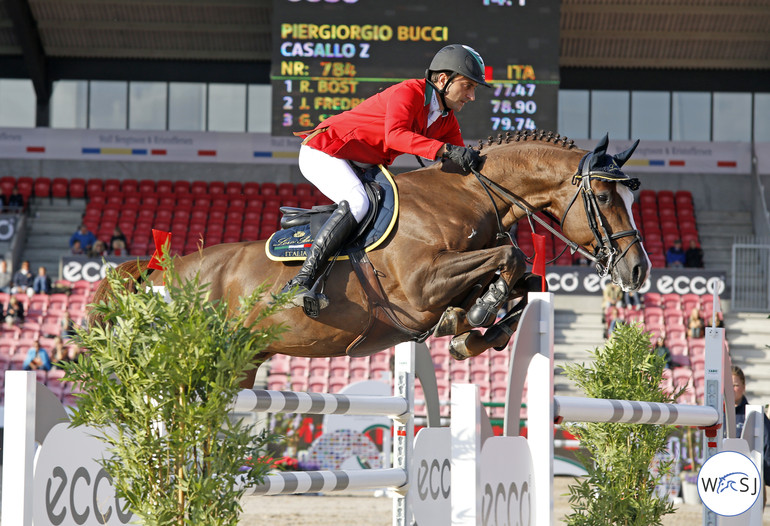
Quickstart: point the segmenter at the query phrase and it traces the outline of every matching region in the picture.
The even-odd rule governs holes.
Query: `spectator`
[[[736,423],[737,436],[741,437],[745,421],[745,411],[748,401],[745,395],[745,376],[742,370],[737,366],[733,366],[732,370]],[[764,465],[764,485],[770,485],[770,421],[763,411],[764,443],[764,448],[762,457]]]
[[[76,335],[76,329],[75,331],[76,324],[67,310],[66,312],[65,310],[64,315],[61,319],[60,323],[61,327],[61,332],[60,337],[65,341],[71,338]]]
[[[685,263],[685,252],[682,248],[681,240],[678,239],[674,241],[674,245],[667,250],[666,255],[666,261],[667,267],[683,267]]]
[[[685,253],[685,259],[684,266],[690,268],[703,268],[703,250],[699,247],[694,239],[690,239],[689,246]]]
[[[658,336],[656,340],[653,348],[653,352],[665,358],[665,368],[672,369],[675,365],[671,356],[669,349],[666,347],[664,338],[662,336]]]
[[[19,192],[17,187],[14,187],[11,194],[8,198],[6,205],[9,211],[14,212],[18,212],[23,211],[25,205],[23,196]]]
[[[23,370],[42,370],[49,371],[51,368],[51,362],[47,351],[41,347],[40,341],[39,339],[35,341],[34,346],[28,350],[26,357],[23,363]]]
[[[609,307],[616,306],[623,300],[623,292],[620,286],[610,281],[603,289],[603,294],[602,305],[603,311],[606,311]]]
[[[622,308],[615,306],[611,306],[608,310],[606,316],[606,328],[607,326],[605,337],[607,338],[611,337],[612,333],[614,330],[617,324],[624,321],[624,314]]]
[[[94,243],[91,249],[88,253],[88,257],[94,258],[98,258],[107,257],[109,253],[105,242],[99,239],[97,239]]]
[[[110,240],[110,249],[112,253],[117,256],[126,255],[128,254],[127,247],[128,242],[126,236],[122,231],[119,226],[116,226],[113,232],[113,234]]]
[[[640,300],[637,292],[633,291],[623,291],[623,303],[626,308],[632,308],[635,310],[639,310],[640,306]]]
[[[47,274],[46,268],[43,266],[38,267],[38,273],[33,282],[33,289],[34,293],[39,294],[51,294],[52,284],[50,277]]]
[[[11,281],[12,277],[11,273],[8,269],[7,262],[5,259],[0,259],[0,292],[9,293],[11,289]]]
[[[21,263],[19,270],[14,274],[11,291],[12,294],[21,293],[25,293],[31,296],[34,293],[33,286],[34,277],[31,272],[29,261],[26,260]]]
[[[82,247],[81,242],[81,241],[76,239],[71,246],[71,253],[74,255],[85,255],[85,252]]]
[[[64,342],[61,336],[55,336],[54,342],[51,354],[52,367],[61,368],[62,363],[70,361],[69,354],[67,347],[65,347]]]
[[[5,323],[8,328],[12,327],[16,324],[23,323],[25,315],[23,305],[16,296],[11,296],[8,307],[5,314]]]
[[[76,232],[71,236],[69,244],[70,244],[71,249],[76,241],[79,240],[82,248],[84,252],[88,252],[96,241],[97,239],[95,235],[88,228],[85,224],[81,224]]]
[[[700,315],[699,307],[694,307],[691,311],[687,321],[688,333],[690,338],[700,338],[704,337],[704,324],[703,320]]]

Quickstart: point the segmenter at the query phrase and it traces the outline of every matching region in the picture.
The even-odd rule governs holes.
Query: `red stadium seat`
[[[248,196],[257,195],[261,194],[259,183],[253,182],[247,182],[243,184],[243,194]]]
[[[103,185],[103,190],[108,194],[121,193],[121,184],[120,180],[116,179],[105,179]]]
[[[173,193],[173,182],[169,180],[159,180],[156,184],[156,191],[160,193]]]
[[[68,192],[70,198],[74,198],[81,199],[85,197],[86,193],[86,183],[85,179],[79,178],[74,178],[69,181],[69,185]]]
[[[178,180],[173,183],[173,192],[177,194],[183,194],[190,193],[191,187],[191,182],[184,180]]]
[[[214,195],[225,194],[226,184],[222,181],[213,181],[209,183],[209,194]]]
[[[273,196],[277,195],[278,187],[275,183],[271,182],[262,183],[260,190],[260,194],[264,196]]]
[[[35,179],[33,189],[35,197],[51,197],[51,179],[47,177],[41,176]]]
[[[51,197],[56,198],[69,198],[69,181],[64,178],[53,178],[51,185]]]
[[[242,194],[242,185],[240,182],[232,181],[226,184],[225,193],[229,195],[238,195]]]
[[[124,194],[134,194],[139,192],[139,184],[137,180],[132,178],[127,178],[129,179],[124,179],[121,183],[121,189]]]
[[[197,196],[197,195],[204,194],[208,193],[208,183],[204,181],[193,181],[191,185],[191,193]]]
[[[143,194],[150,193],[154,192],[156,188],[156,184],[154,180],[150,179],[141,179],[138,183],[138,191]]]

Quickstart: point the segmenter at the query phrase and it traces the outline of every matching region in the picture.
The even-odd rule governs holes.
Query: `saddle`
[[[398,210],[398,193],[391,175],[384,167],[374,167],[362,173],[361,177],[370,202],[369,210],[356,231],[342,249],[337,259],[348,259],[351,253],[360,250],[371,251],[382,243],[391,232],[396,222]],[[267,257],[275,261],[302,261],[306,258],[307,252],[321,227],[336,208],[337,204],[315,206],[310,209],[287,207],[279,208],[283,215],[280,223],[281,229],[273,234],[266,243]]]
[[[411,339],[422,340],[427,334],[406,327],[395,315],[367,253],[385,241],[394,227],[398,216],[398,191],[391,174],[383,167],[374,167],[360,174],[370,201],[370,206],[366,216],[355,233],[332,261],[349,259],[368,299],[369,321],[366,328],[345,350],[348,355],[354,357],[370,355],[373,351],[363,352],[357,350],[367,337],[395,329],[408,335]],[[304,260],[316,234],[337,206],[337,204],[316,206],[310,209],[284,207],[280,209],[283,214],[281,221],[282,229],[272,235],[266,243],[267,256],[274,261],[300,261]],[[324,281],[328,274],[324,273],[319,279]]]

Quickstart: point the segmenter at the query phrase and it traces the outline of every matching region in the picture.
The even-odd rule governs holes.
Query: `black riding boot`
[[[476,327],[486,327],[491,324],[500,308],[509,296],[509,290],[507,285],[503,278],[499,278],[497,281],[490,285],[489,290],[477,300],[475,305],[468,311],[466,318],[470,325]]]
[[[318,272],[325,267],[330,256],[336,253],[357,226],[357,221],[351,213],[347,201],[341,201],[336,209],[321,228],[308,252],[307,258],[296,276],[285,285],[281,292],[285,293],[297,286],[297,291],[292,300],[293,305],[302,307],[307,315],[311,317],[317,317],[320,310],[328,305],[328,298],[312,290]]]

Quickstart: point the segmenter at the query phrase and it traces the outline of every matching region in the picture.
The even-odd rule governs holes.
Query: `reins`
[[[573,177],[572,183],[578,187],[562,216],[560,223],[562,229],[568,213],[577,199],[578,195],[582,195],[583,202],[589,226],[597,242],[596,247],[593,254],[565,236],[537,215],[535,210],[509,191],[477,170],[472,168],[472,172],[484,189],[491,201],[494,209],[498,228],[497,239],[507,238],[516,246],[515,242],[508,232],[504,229],[498,208],[490,191],[490,187],[510,202],[524,211],[533,233],[534,230],[533,220],[539,224],[564,243],[565,247],[556,258],[550,260],[548,264],[557,260],[568,247],[571,254],[578,253],[596,264],[597,272],[602,276],[606,276],[616,263],[617,250],[612,245],[612,241],[629,236],[634,236],[634,240],[625,248],[617,259],[622,259],[630,248],[641,240],[637,230],[627,230],[610,235],[601,217],[595,195],[590,186],[591,174],[584,175],[580,173],[584,164],[585,156],[581,161],[578,171]],[[527,257],[528,262],[533,258]]]

